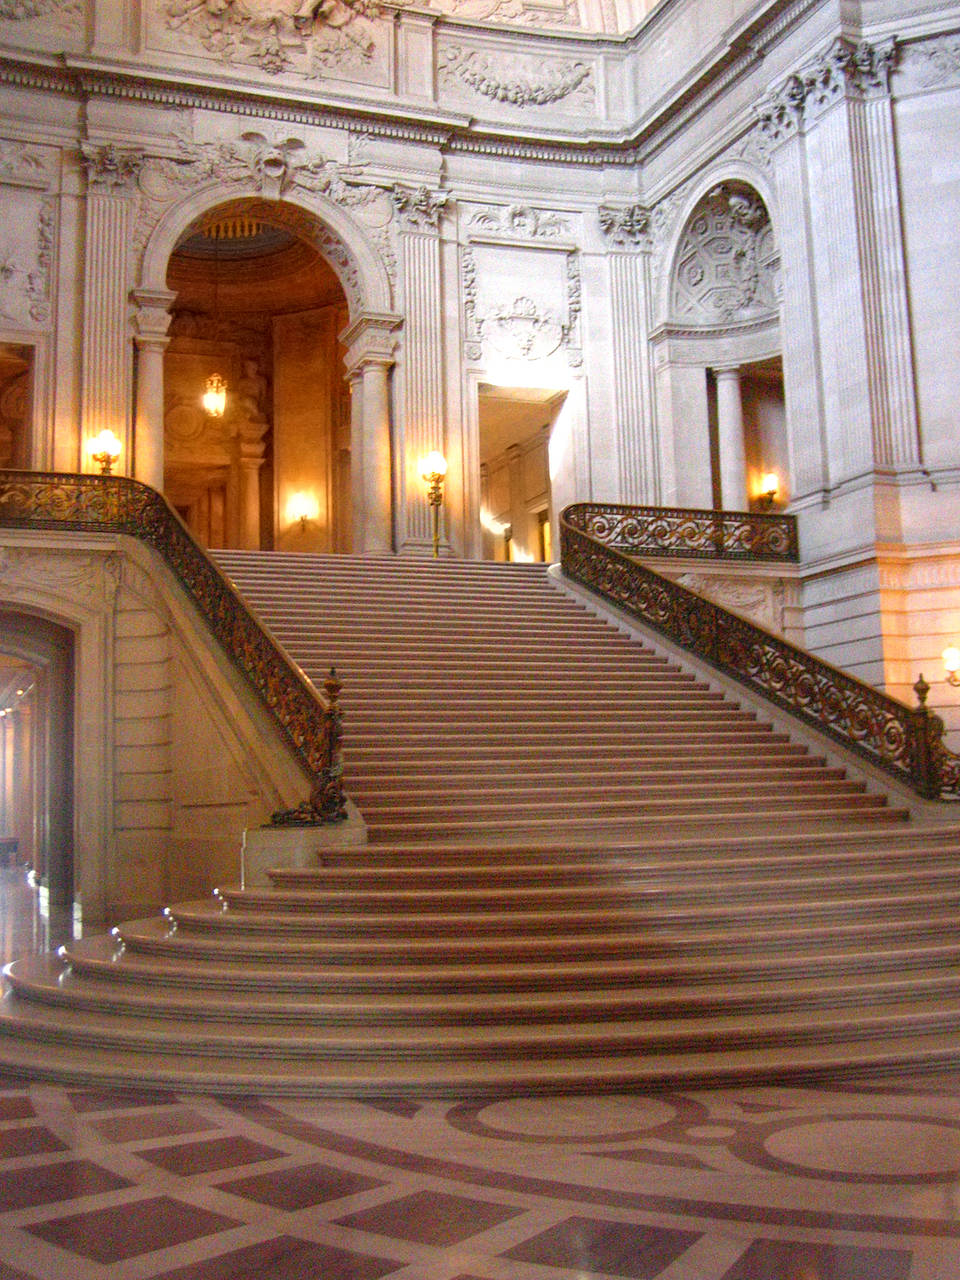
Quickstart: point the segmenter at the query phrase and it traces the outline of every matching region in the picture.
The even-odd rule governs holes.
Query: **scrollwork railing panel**
[[[926,688],[918,683],[919,706],[913,709],[658,573],[591,534],[592,521],[583,516],[597,508],[582,505],[567,509],[561,516],[561,558],[564,573],[800,719],[862,755],[928,799],[960,800],[960,758],[943,746],[943,722],[925,707]]]
[[[126,534],[151,546],[162,558],[193,601],[226,654],[271,713],[285,739],[314,778],[313,796],[323,795],[322,813],[317,809],[316,820],[337,821],[345,816],[339,755],[341,714],[336,702],[340,683],[334,679],[326,681],[327,700],[325,704],[296,666],[262,628],[234,588],[196,542],[160,493],[127,477],[0,471],[0,526]]]
[[[797,524],[794,515],[652,507],[634,507],[615,504],[590,503],[570,506],[565,514],[570,525],[598,541],[627,555],[684,557],[723,560],[793,562],[798,560]]]

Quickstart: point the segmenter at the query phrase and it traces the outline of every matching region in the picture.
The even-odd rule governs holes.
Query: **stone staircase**
[[[223,553],[218,558],[287,650],[318,685],[333,661],[344,681],[347,787],[369,824],[369,846],[326,852],[316,868],[275,870],[269,888],[223,888],[209,901],[178,904],[160,915],[10,966],[0,1021],[0,1068],[95,1085],[123,1082],[227,1092],[456,1096],[813,1078],[856,1071],[922,1070],[955,1062],[960,1045],[960,829],[917,826],[904,811],[692,675],[598,619],[557,589],[540,567]]]

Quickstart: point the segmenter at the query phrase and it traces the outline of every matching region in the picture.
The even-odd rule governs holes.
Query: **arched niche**
[[[683,468],[676,467],[676,500],[680,505],[745,510],[782,506],[789,498],[789,470],[780,337],[780,254],[774,226],[767,203],[756,187],[739,176],[713,182],[689,203],[672,246],[661,302],[667,322],[658,329],[656,358],[661,401],[670,407],[674,457],[686,459]],[[776,477],[775,497],[771,499],[771,475]]]

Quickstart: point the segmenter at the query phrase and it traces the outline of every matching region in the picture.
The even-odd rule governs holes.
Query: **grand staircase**
[[[551,583],[543,567],[231,553],[217,558],[292,657],[319,686],[332,662],[344,682],[346,788],[368,822],[369,845],[325,853],[317,867],[275,870],[268,888],[224,888],[209,901],[188,903],[9,968],[0,1025],[0,1067],[86,1083],[131,1082],[228,1092],[461,1095],[809,1078],[852,1071],[916,1070],[954,1062],[960,1047],[960,830],[908,822],[906,812],[700,679],[593,615]]]

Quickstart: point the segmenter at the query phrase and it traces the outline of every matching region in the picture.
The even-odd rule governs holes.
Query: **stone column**
[[[715,369],[717,396],[718,442],[719,449],[721,504],[724,510],[744,511],[748,504],[747,493],[743,411],[739,367],[732,366]]]
[[[84,312],[81,384],[81,428],[84,441],[109,428],[120,439],[122,448],[117,470],[129,475],[133,462],[131,419],[132,364],[129,325],[130,247],[132,240],[135,186],[143,161],[142,152],[85,143],[81,146],[87,173],[86,228],[84,264]],[[81,466],[91,465],[84,451]]]
[[[651,325],[651,306],[649,214],[641,205],[624,207],[602,206],[599,210],[600,226],[609,244],[610,284],[615,408],[619,438],[619,501],[634,504],[659,504],[662,500],[659,455],[656,443],[652,369],[648,337]]]
[[[391,314],[363,315],[339,336],[347,350],[345,362],[352,393],[352,430],[353,549],[357,554],[388,553],[394,549],[393,514],[393,473],[390,407],[390,377],[401,318]]]
[[[239,499],[240,514],[239,525],[239,544],[242,548],[256,550],[260,548],[261,542],[260,517],[260,474],[263,458],[255,455],[247,456],[241,445]]]
[[[169,341],[167,331],[171,320],[170,307],[177,296],[170,291],[134,290],[132,297],[139,308],[134,319],[135,333],[134,338],[137,354],[137,389],[133,449],[133,473],[136,478],[161,491],[164,483],[164,353]]]
[[[398,186],[393,189],[394,208],[399,223],[405,335],[402,387],[402,413],[397,435],[396,480],[396,518],[397,550],[414,549],[427,552],[432,550],[432,516],[423,495],[423,485],[419,473],[419,459],[434,449],[446,455],[444,379],[444,320],[440,265],[440,219],[448,197],[422,187],[414,191]]]

